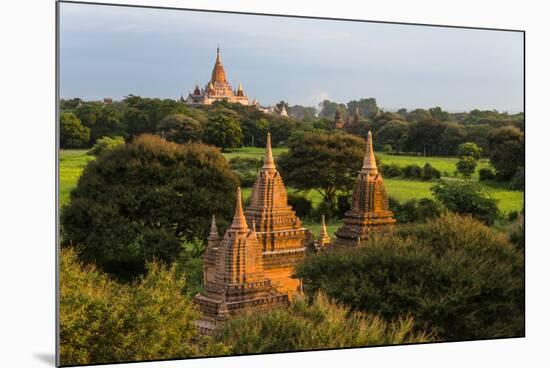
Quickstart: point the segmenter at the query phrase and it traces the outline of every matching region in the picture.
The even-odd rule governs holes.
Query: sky
[[[131,94],[145,97],[176,98],[189,95],[196,83],[203,87],[210,78],[218,45],[229,82],[235,89],[241,82],[249,99],[256,98],[264,107],[284,99],[291,105],[317,106],[324,99],[345,103],[351,100],[370,97],[376,98],[378,105],[389,110],[404,107],[410,109],[440,106],[449,112],[468,111],[476,108],[513,112],[523,111],[523,33],[517,32],[450,28],[234,14],[60,3],[60,94],[62,98],[80,97],[85,100],[96,100],[108,97],[119,99]]]

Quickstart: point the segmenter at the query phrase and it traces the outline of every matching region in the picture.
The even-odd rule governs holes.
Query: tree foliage
[[[147,275],[130,285],[117,283],[91,265],[85,265],[80,262],[73,248],[64,248],[60,254],[60,356],[62,365],[76,365],[131,361],[184,358],[203,355],[224,353],[225,349],[219,344],[215,345],[198,335],[194,322],[198,317],[198,313],[194,308],[191,301],[180,292],[185,285],[185,278],[178,275],[174,267],[167,267],[155,262],[149,263]]]
[[[143,272],[146,261],[154,258],[164,261],[172,261],[179,253],[183,240],[206,236],[213,213],[221,220],[231,218],[237,179],[218,149],[195,143],[180,145],[165,141],[156,136],[144,135],[136,138],[133,142],[113,149],[89,163],[79,180],[77,188],[72,192],[69,205],[62,210],[61,221],[64,244],[72,243],[82,245],[82,256],[85,260],[94,262],[105,270],[123,278]]]
[[[232,354],[241,354],[298,351],[304,350],[338,348],[423,342],[429,341],[433,337],[429,333],[413,331],[414,323],[411,317],[399,317],[389,322],[375,315],[358,312],[352,312],[349,307],[335,302],[320,291],[307,300],[299,297],[295,299],[290,307],[273,310],[266,313],[247,314],[230,319],[216,337],[216,341],[225,343],[231,347]]]
[[[98,156],[120,145],[125,144],[125,139],[121,136],[117,136],[115,137],[103,137],[98,139],[95,144],[87,153],[89,155]]]
[[[208,120],[205,126],[204,141],[215,146],[222,148],[222,150],[229,148],[234,148],[242,146],[243,140],[243,134],[241,128],[234,118],[223,114],[218,114]]]
[[[302,278],[305,292],[310,295],[322,290],[330,297],[364,312],[378,314],[389,320],[410,312],[418,329],[431,328],[441,340],[456,340],[520,336],[524,335],[524,323],[523,255],[507,240],[506,235],[497,233],[473,219],[451,214],[421,224],[401,228],[392,235],[372,236],[364,247],[336,249],[307,257],[304,263],[297,268],[296,276]]]
[[[82,148],[88,146],[90,139],[90,129],[82,124],[79,118],[74,113],[68,112],[62,112],[60,116],[60,144],[61,148]]]
[[[289,142],[289,149],[288,153],[281,155],[278,161],[278,165],[286,183],[302,191],[316,190],[322,195],[326,202],[335,204],[336,195],[338,191],[348,192],[352,190],[359,170],[361,166],[365,148],[365,142],[359,138],[346,134],[330,134],[314,132],[308,132],[296,137]]]
[[[451,181],[442,181],[433,186],[431,190],[437,200],[452,212],[463,215],[470,215],[482,222],[488,225],[492,225],[496,221],[499,216],[499,212],[496,200],[492,198],[482,186],[475,182]]]
[[[519,167],[524,165],[524,134],[517,128],[508,126],[497,129],[489,135],[489,156],[491,164],[495,169],[498,177],[502,180],[508,180],[514,175]]]

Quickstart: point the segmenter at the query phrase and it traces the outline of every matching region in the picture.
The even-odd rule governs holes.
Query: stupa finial
[[[240,187],[238,187],[237,190],[237,195],[235,212],[233,220],[231,227],[231,229],[248,229],[242,206],[241,191]]]
[[[219,234],[218,233],[215,216],[216,215],[212,215],[212,219],[210,232],[210,236],[216,236],[216,238]]]
[[[265,155],[263,168],[266,169],[276,169],[272,153],[271,142],[271,137],[269,131],[268,133],[267,138]]]
[[[365,154],[362,168],[361,173],[367,173],[373,175],[379,174],[377,169],[376,160],[374,155],[372,139],[372,134],[370,130],[368,133],[366,153]]]

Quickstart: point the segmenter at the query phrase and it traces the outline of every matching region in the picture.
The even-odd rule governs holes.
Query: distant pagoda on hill
[[[197,84],[192,93],[190,93],[185,101],[189,104],[194,105],[208,105],[220,100],[226,100],[233,103],[239,103],[245,105],[249,105],[249,101],[243,90],[242,84],[239,84],[238,90],[233,90],[227,79],[225,71],[221,61],[220,51],[217,47],[217,54],[215,64],[212,72],[211,79],[202,90]]]
[[[378,170],[373,150],[372,135],[369,130],[368,136],[366,153],[364,157],[362,168],[357,178],[353,192],[352,197],[351,209],[346,212],[343,220],[344,225],[335,232],[336,239],[332,245],[359,245],[368,238],[373,231],[381,230],[397,222],[393,217],[393,212],[389,210],[388,198],[382,177]]]
[[[294,265],[303,259],[312,242],[309,230],[303,227],[300,220],[288,204],[286,189],[280,174],[276,168],[272,153],[270,133],[268,133],[263,167],[259,170],[251,192],[250,203],[245,212],[248,223],[255,223],[258,240],[262,250],[264,270],[266,274],[280,291],[291,295],[299,289],[300,281],[291,277],[293,272]]]
[[[202,314],[197,323],[200,334],[210,334],[231,315],[242,313],[246,311],[266,310],[274,307],[287,305],[289,301],[288,295],[277,291],[264,271],[262,252],[254,226],[250,230],[243,212],[240,187],[238,188],[235,212],[232,224],[221,239],[219,238],[214,217],[213,220],[207,248],[203,256],[204,264],[204,291],[196,295],[194,300]]]

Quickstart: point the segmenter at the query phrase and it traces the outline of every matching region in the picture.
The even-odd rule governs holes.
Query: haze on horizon
[[[324,98],[343,103],[367,97],[375,97],[378,105],[387,109],[441,107],[448,111],[469,111],[475,108],[513,112],[523,111],[523,32],[496,31],[292,18],[76,4],[61,3],[60,10],[60,97],[65,98],[79,97],[85,100],[97,100],[108,96],[118,100],[131,94],[147,97],[172,98],[186,97],[197,82],[202,88],[210,78],[215,59],[216,47],[220,45],[222,61],[233,89],[241,82],[250,100],[255,98],[264,106],[284,100],[291,105],[317,106]],[[367,18],[368,14],[357,16]]]

